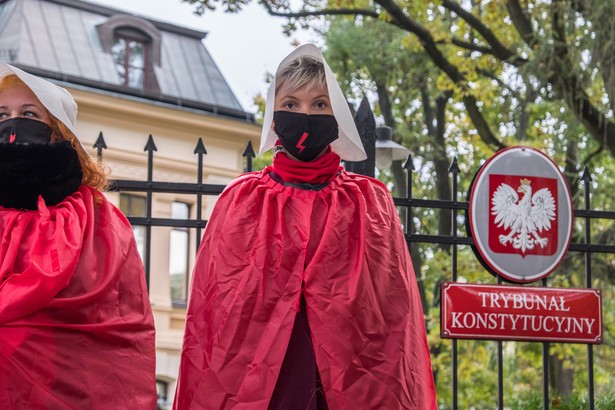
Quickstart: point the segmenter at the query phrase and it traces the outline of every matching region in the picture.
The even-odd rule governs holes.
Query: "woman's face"
[[[275,111],[289,111],[307,114],[324,114],[333,115],[333,111],[329,97],[328,91],[326,85],[310,87],[305,86],[289,92],[289,87],[282,85],[276,94],[274,103]]]
[[[52,125],[50,116],[43,105],[32,91],[26,86],[18,84],[10,84],[0,88],[0,121],[18,117],[27,118],[40,121],[50,126]]]

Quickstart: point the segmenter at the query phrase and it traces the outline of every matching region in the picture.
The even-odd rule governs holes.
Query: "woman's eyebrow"
[[[291,91],[291,93],[283,95],[280,95],[279,98],[291,98],[298,99],[297,95],[296,97]]]
[[[19,107],[22,109],[25,108],[29,108],[33,107],[39,109],[43,109],[38,104],[26,103],[28,104],[23,104]],[[0,105],[0,109],[8,109],[8,105]]]
[[[28,108],[33,107],[40,109],[41,108],[38,104],[34,104],[28,103],[29,104],[24,104],[20,107],[24,108]]]

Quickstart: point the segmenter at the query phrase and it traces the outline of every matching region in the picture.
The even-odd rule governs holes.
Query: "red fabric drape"
[[[154,409],[156,404],[154,328],[141,261],[137,252],[131,227],[123,215],[96,190],[82,185],[78,191],[56,206],[48,207],[39,198],[39,209],[34,212],[0,208],[0,409]]]
[[[304,296],[316,359],[328,405],[332,409],[436,409],[435,393],[421,303],[407,247],[392,199],[385,186],[376,180],[342,171],[330,184],[318,191],[303,190],[278,183],[270,177],[268,169],[242,176],[229,186],[220,197],[209,221],[197,259],[192,284],[178,385],[174,406],[178,410],[203,409],[265,409],[269,403],[289,341],[302,292]]]

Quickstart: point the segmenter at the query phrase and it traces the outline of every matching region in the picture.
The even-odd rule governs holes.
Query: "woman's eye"
[[[296,107],[295,103],[291,102],[288,102],[283,105],[286,109],[290,110]]]
[[[314,104],[316,108],[321,109],[323,109],[327,107],[327,104],[325,102],[319,101]]]
[[[37,115],[37,114],[31,111],[26,111],[24,112],[23,112],[22,116],[25,117],[35,117],[36,119]]]

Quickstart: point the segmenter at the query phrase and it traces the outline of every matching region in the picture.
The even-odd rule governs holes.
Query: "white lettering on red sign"
[[[567,333],[590,334],[594,332],[593,327],[596,321],[595,319],[566,317],[542,316],[518,314],[519,315],[491,313],[452,312],[452,321],[451,328],[455,329],[488,329],[492,330],[497,329],[502,330],[509,329],[513,331],[518,330],[540,332],[544,331],[549,332],[557,331]]]
[[[593,289],[566,289],[493,285],[484,285],[453,283],[443,283],[442,288],[442,318],[441,328],[443,337],[459,338],[550,341],[602,343],[601,291]]]
[[[531,310],[539,309],[546,310],[568,311],[571,309],[565,306],[565,301],[563,296],[555,297],[542,296],[530,294],[517,294],[505,293],[501,294],[497,293],[478,292],[478,294],[482,300],[482,307],[487,307],[489,303],[489,308],[507,308]]]

